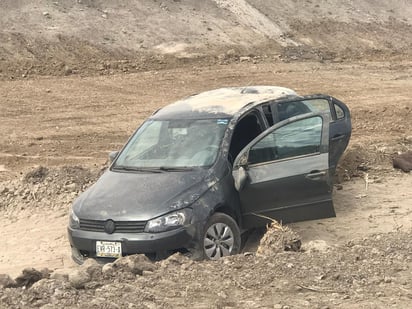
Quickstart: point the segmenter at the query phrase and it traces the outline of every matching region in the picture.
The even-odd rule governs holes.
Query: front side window
[[[194,167],[209,166],[214,163],[220,148],[221,142],[228,123],[230,119],[203,119],[199,120],[179,119],[171,120],[149,120],[142,125],[126,146],[114,164],[112,168],[163,168]]]
[[[289,123],[271,132],[250,148],[248,163],[253,164],[262,163],[277,160],[285,159],[299,156],[315,154],[320,152],[322,133],[322,118],[318,116],[308,118]]]

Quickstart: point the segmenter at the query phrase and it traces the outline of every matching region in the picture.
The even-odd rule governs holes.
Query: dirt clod
[[[301,247],[301,240],[299,235],[290,228],[288,226],[284,226],[275,220],[273,220],[267,228],[266,232],[260,241],[257,251],[257,255],[267,256],[271,256],[277,253],[285,251],[300,251]]]
[[[24,177],[24,180],[28,183],[34,184],[43,182],[45,179],[49,171],[48,168],[47,168],[43,166],[40,166],[36,167],[31,171],[27,173]]]
[[[15,287],[23,287],[27,288],[31,287],[34,283],[44,278],[49,278],[50,274],[50,272],[48,269],[44,269],[40,271],[33,268],[27,268],[22,271],[22,274],[18,276],[15,280],[15,283],[16,281]]]
[[[405,172],[410,172],[412,169],[412,151],[408,151],[408,152],[398,155],[396,155],[393,159],[393,167],[396,168],[400,169]]]
[[[69,272],[68,278],[71,285],[73,287],[77,289],[80,289],[85,287],[86,283],[90,282],[92,279],[90,275],[87,271],[86,269],[77,269],[70,273]]]
[[[14,281],[8,274],[0,274],[0,288],[4,288],[13,287],[16,285],[15,279]]]

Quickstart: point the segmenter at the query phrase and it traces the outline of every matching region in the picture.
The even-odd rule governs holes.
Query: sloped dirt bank
[[[412,25],[412,8],[404,1],[374,1],[362,0],[355,3],[351,1],[290,1],[286,0],[271,2],[256,0],[233,1],[229,0],[183,1],[137,1],[126,0],[119,3],[111,1],[18,1],[7,0],[0,2],[0,79],[23,79],[41,75],[65,76],[70,75],[107,75],[115,73],[133,72],[180,67],[187,64],[202,65],[239,62],[251,57],[254,62],[293,61],[300,60],[349,62],[358,59],[366,60],[411,59]]]

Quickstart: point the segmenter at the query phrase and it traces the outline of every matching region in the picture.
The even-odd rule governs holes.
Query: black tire
[[[211,216],[205,226],[204,231],[200,240],[200,250],[201,255],[204,259],[215,260],[221,257],[238,254],[240,252],[241,244],[241,235],[239,227],[233,218],[223,213],[217,212]]]

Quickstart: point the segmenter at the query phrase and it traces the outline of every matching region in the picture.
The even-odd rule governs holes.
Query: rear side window
[[[330,110],[329,101],[326,99],[308,99],[310,100],[305,100],[288,102],[284,102],[277,104],[277,109],[278,117],[279,121],[280,121],[296,116],[308,113],[315,112],[328,112],[330,115]]]
[[[335,104],[334,103],[335,112],[336,110],[336,115],[337,119],[341,119],[345,117],[345,114],[343,110],[339,105]]]

